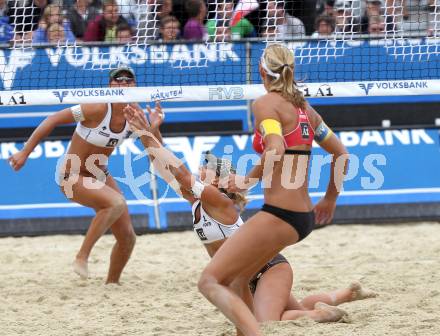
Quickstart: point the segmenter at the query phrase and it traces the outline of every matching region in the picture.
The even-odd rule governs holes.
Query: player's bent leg
[[[135,245],[136,237],[129,214],[127,205],[125,203],[123,214],[111,225],[111,230],[116,240],[116,242],[112,249],[108,274],[106,283],[118,283],[122,272],[130,257]],[[108,175],[107,181],[107,185],[117,192],[123,195],[112,177]]]
[[[106,283],[118,283],[122,272],[130,257],[134,248],[136,240],[136,236],[132,226],[130,218],[127,207],[120,218],[111,226],[111,230],[116,240],[115,244],[112,249],[110,260],[110,264]]]
[[[251,311],[254,311],[253,303],[253,299],[251,291],[249,287],[249,281],[247,276],[238,276],[237,278],[233,280],[229,286],[231,289],[233,291],[244,301]],[[239,330],[241,329],[236,328],[236,336],[244,336],[244,334]]]
[[[281,320],[282,315],[286,309],[291,291],[293,279],[293,274],[290,265],[287,263],[280,263],[273,266],[262,275],[257,284],[254,296],[254,312],[256,317],[259,322],[272,321],[277,321]]]
[[[361,300],[374,297],[378,295],[373,291],[363,288],[359,282],[352,282],[348,288],[337,290],[330,292],[326,293],[322,293],[308,296],[301,301],[301,304],[307,309],[312,310],[317,302],[322,302],[331,305],[336,306],[343,303],[357,300]]]
[[[286,307],[286,310],[306,310],[302,305],[295,297],[292,293],[291,293],[289,297],[288,303]]]
[[[238,275],[245,275],[249,280],[255,274],[273,257],[286,246],[295,243],[298,239],[298,234],[286,223],[267,213],[259,212],[250,219],[232,236],[227,240],[216,254],[202,273],[198,285],[200,291],[207,299],[221,310],[225,316],[231,320],[245,335],[260,335],[258,322],[248,307],[228,286]]]
[[[126,205],[123,197],[111,188],[103,184],[98,188],[90,188],[90,183],[85,181],[85,177],[79,176],[78,180],[72,187],[72,200],[82,205],[95,209],[96,214],[89,227],[80,249],[73,264],[74,271],[83,278],[88,278],[88,258],[95,243],[110,227],[122,214]],[[86,177],[90,181],[90,177]]]
[[[254,307],[252,294],[249,285],[249,281],[247,276],[239,276],[233,280],[229,286],[232,290],[233,291],[244,301],[251,311],[254,311]]]
[[[283,313],[281,320],[294,320],[303,317],[307,317],[315,321],[320,323],[333,322],[337,322],[341,320],[348,315],[345,311],[337,307],[318,302],[315,306],[313,310],[288,310]]]

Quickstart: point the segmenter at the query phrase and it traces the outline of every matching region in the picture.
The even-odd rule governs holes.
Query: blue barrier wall
[[[431,129],[343,132],[338,134],[352,155],[348,176],[344,186],[344,191],[338,201],[338,205],[393,204],[423,202],[440,202],[440,176],[437,171],[440,164],[439,130]],[[63,141],[46,141],[36,149],[23,169],[17,173],[13,172],[5,159],[12,153],[21,148],[22,143],[0,143],[0,176],[2,176],[2,187],[0,191],[0,219],[63,217],[74,217],[94,214],[91,210],[76,205],[66,200],[55,181],[57,163],[67,147],[68,143]],[[167,213],[179,211],[189,211],[190,207],[159,179],[153,188],[157,191],[157,199],[153,199],[151,191],[152,185],[152,176],[147,171],[149,163],[139,142],[127,142],[115,152],[111,158],[109,166],[112,174],[118,181],[128,202],[131,214],[150,214],[150,228],[154,228],[154,201],[157,201],[161,228],[167,228]],[[233,136],[215,136],[181,137],[165,138],[166,145],[185,161],[192,172],[197,173],[202,151],[210,150],[220,156],[230,152],[240,174],[251,167],[251,159],[258,159],[251,147],[251,135],[235,135]],[[322,196],[328,182],[329,174],[328,156],[319,148],[314,148],[311,164],[309,184],[312,200],[315,202]],[[259,185],[250,192],[251,201],[248,208],[256,208],[262,204],[262,191]]]

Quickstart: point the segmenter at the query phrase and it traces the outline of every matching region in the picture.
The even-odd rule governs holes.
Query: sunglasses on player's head
[[[130,77],[122,76],[118,76],[120,77],[115,77],[114,80],[119,83],[126,81],[124,82],[129,83],[130,83],[134,82],[134,78]]]

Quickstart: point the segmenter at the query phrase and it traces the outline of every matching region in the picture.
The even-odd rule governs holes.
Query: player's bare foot
[[[350,284],[349,288],[352,292],[352,301],[358,300],[362,300],[364,299],[377,297],[378,295],[377,293],[371,290],[366,289],[362,288],[361,284],[358,282],[354,282]]]
[[[79,275],[82,279],[87,279],[89,275],[88,272],[88,265],[87,260],[76,258],[74,262],[73,263],[73,269],[75,273]]]
[[[316,312],[316,317],[312,319],[319,323],[333,322],[337,322],[341,320],[348,315],[344,310],[335,306],[328,305],[322,302],[317,302],[314,307]]]

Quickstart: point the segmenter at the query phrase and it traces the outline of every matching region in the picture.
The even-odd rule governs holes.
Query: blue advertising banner
[[[120,64],[126,64],[132,67],[137,74],[139,86],[208,85],[249,83],[247,79],[248,69],[251,75],[250,84],[260,83],[258,65],[265,43],[254,42],[244,43],[232,43],[148,45],[143,48],[139,46],[126,47],[122,46],[96,47],[87,46],[10,49],[0,49],[0,62],[5,68],[0,74],[0,90],[50,89],[102,87],[108,85],[108,70]],[[366,81],[425,79],[440,79],[440,56],[436,39],[388,40],[324,41],[289,42],[288,46],[295,52],[296,62],[296,76],[298,81],[317,82]],[[11,102],[2,102],[2,104],[16,105]],[[17,104],[23,103],[16,99]]]
[[[440,154],[439,131],[434,129],[397,130],[350,132],[339,132],[338,135],[351,154],[349,169],[338,204],[345,205],[387,204],[425,202],[440,202],[440,176],[437,171],[440,164]],[[64,141],[46,141],[37,147],[21,171],[13,172],[5,159],[22,147],[22,143],[0,143],[0,174],[3,184],[0,193],[0,219],[64,217],[92,215],[92,211],[68,201],[61,192],[56,182],[56,167],[66,150],[68,143]],[[139,142],[127,141],[112,154],[109,166],[112,175],[118,182],[129,204],[129,209],[132,214],[150,214],[149,218],[154,218],[154,212],[160,216],[160,228],[167,228],[166,213],[190,210],[190,206],[160,179],[149,173],[149,163]],[[209,149],[216,155],[230,157],[237,167],[239,174],[244,174],[259,159],[252,149],[252,136],[246,134],[227,136],[172,137],[163,139],[166,146],[185,162],[193,173],[197,175],[202,153]],[[309,190],[314,203],[324,194],[328,182],[330,156],[317,146],[313,151],[309,174]],[[262,189],[259,185],[250,191],[248,208],[258,208],[262,203]],[[150,220],[150,228],[155,228],[157,223]]]
[[[35,127],[48,115],[66,106],[27,106],[27,99],[22,90],[104,87],[108,85],[108,71],[121,63],[131,66],[137,74],[138,85],[151,87],[160,86],[183,85],[260,84],[258,65],[265,44],[256,42],[239,43],[150,45],[144,48],[116,46],[102,47],[83,46],[51,48],[0,49],[0,64],[4,66],[0,74],[0,90],[8,90],[8,94],[1,97],[0,107],[0,128],[23,127]],[[425,102],[440,101],[440,95],[430,95],[430,88],[424,96],[406,96],[372,97],[367,95],[372,92],[387,92],[404,87],[412,79],[420,79],[420,85],[426,85],[426,79],[440,79],[440,54],[435,40],[425,39],[412,39],[392,41],[379,40],[345,41],[308,41],[287,43],[296,55],[296,78],[298,82],[314,83],[328,83],[316,90],[305,88],[305,95],[313,105],[362,104],[404,102]],[[204,121],[240,119],[243,123],[243,130],[247,131],[247,101],[230,101],[226,99],[221,102],[196,102],[184,103],[170,102],[165,106],[174,113],[170,113],[171,121]],[[363,95],[355,97],[333,97],[331,83],[353,81],[356,88],[361,85]],[[378,82],[367,84],[356,82],[367,81],[397,80],[391,84]]]

